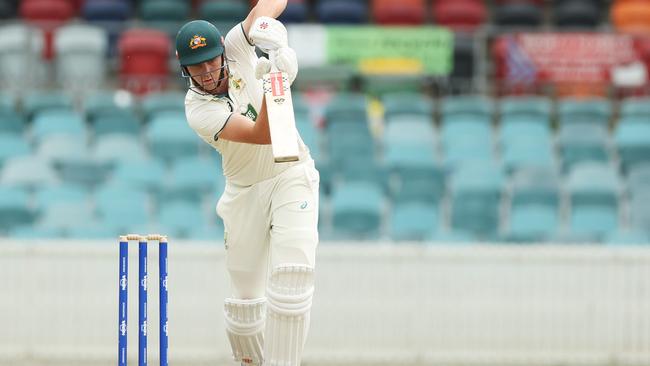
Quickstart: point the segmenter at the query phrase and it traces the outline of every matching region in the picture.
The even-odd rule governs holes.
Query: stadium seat
[[[0,184],[12,186],[21,186],[31,188],[37,188],[53,184],[57,182],[57,177],[55,171],[47,161],[37,156],[29,155],[31,156],[20,156],[9,159],[5,163],[0,176]]]
[[[333,192],[331,203],[332,207],[332,212],[333,236],[339,239],[355,239],[359,240],[370,239],[377,239],[380,234],[382,220],[383,198],[382,190],[378,185],[367,182],[356,182],[339,185]]]
[[[499,232],[500,214],[500,205],[504,184],[504,177],[500,167],[494,163],[478,162],[458,164],[452,173],[449,187],[451,194],[451,227],[453,231],[470,235],[479,240],[492,240],[496,238]]]
[[[648,2],[641,0],[627,0],[623,1],[612,1],[611,14],[612,23],[619,32],[642,34],[650,32],[650,5]]]
[[[111,163],[115,163],[117,161],[124,161],[146,159],[148,155],[147,151],[137,137],[126,134],[111,134],[97,138],[93,147],[92,156],[99,161]]]
[[[25,121],[22,115],[13,110],[0,110],[0,134],[13,134],[19,136],[24,132],[25,126]]]
[[[329,101],[325,108],[324,115],[326,126],[328,126],[340,120],[343,121],[349,121],[353,120],[361,122],[366,122],[368,117],[367,106],[367,101],[365,95],[354,93],[339,93]]]
[[[499,104],[501,117],[510,119],[523,118],[527,120],[532,119],[543,121],[550,125],[552,111],[552,105],[550,99],[545,97],[529,96],[513,96],[501,98]]]
[[[315,5],[316,14],[319,21],[326,24],[354,24],[365,23],[367,22],[369,13],[368,6],[365,0],[318,0]]]
[[[641,117],[650,118],[650,97],[632,97],[621,100],[620,113],[621,118],[634,117]]]
[[[564,0],[560,1],[555,1],[553,5],[553,23],[560,28],[580,28],[593,29],[597,27],[600,21],[601,16],[599,11],[600,5],[599,1],[589,0]]]
[[[45,239],[60,238],[64,236],[63,231],[55,228],[47,227],[41,227],[37,225],[23,225],[16,227],[9,232],[9,237],[17,239],[25,239],[29,240],[34,239]]]
[[[64,135],[73,136],[85,144],[87,137],[86,127],[81,115],[71,110],[49,110],[39,113],[33,120],[33,125],[31,131],[32,139],[39,145],[43,140],[52,138],[53,136]]]
[[[197,10],[200,18],[209,21],[215,25],[224,36],[228,33],[228,31],[240,22],[244,20],[248,13],[248,4],[242,0],[206,0],[201,2]]]
[[[601,241],[604,235],[617,229],[619,224],[619,195],[622,187],[617,173],[610,165],[590,162],[577,165],[571,171],[568,178],[568,187],[571,207],[570,222],[571,233],[588,236],[593,240]]]
[[[432,240],[438,227],[438,207],[434,205],[420,202],[413,202],[402,204],[394,205],[391,210],[391,214],[389,226],[390,233],[389,234],[390,239],[396,241],[427,241]]]
[[[650,234],[650,194],[646,192],[635,193],[629,202],[630,205],[631,227],[637,230],[643,231]]]
[[[173,201],[178,200],[190,202],[199,203],[206,194],[215,190],[222,191],[224,187],[224,179],[219,164],[210,159],[195,156],[177,159],[172,166],[171,172],[167,184],[164,188],[164,195],[162,199],[165,201]]]
[[[111,184],[103,186],[99,188],[95,195],[95,203],[97,215],[100,221],[109,228],[114,231],[123,233],[128,232],[138,232],[130,229],[138,227],[144,228],[150,221],[150,203],[148,194],[144,192],[128,186]]]
[[[605,239],[605,243],[609,245],[615,246],[622,245],[646,245],[650,244],[650,235],[646,232],[640,230],[630,229],[625,230],[623,229],[619,229],[608,234]]]
[[[429,145],[433,148],[437,147],[436,135],[436,131],[428,118],[423,118],[415,115],[412,119],[407,116],[393,117],[384,129],[383,140],[384,149],[395,143],[401,144],[410,143],[424,144]]]
[[[190,3],[186,1],[170,0],[145,0],[140,2],[139,11],[140,17],[146,28],[156,29],[163,32],[173,41],[182,25],[188,20],[191,10]]]
[[[535,1],[517,0],[503,2],[495,6],[494,11],[494,21],[498,27],[513,27],[524,28],[537,27],[542,23],[543,17],[543,9]]]
[[[36,206],[40,212],[41,211],[50,206],[56,203],[84,203],[84,202],[88,203],[90,197],[88,189],[81,186],[70,184],[55,184],[57,185],[42,186],[35,194],[35,200]]]
[[[288,0],[287,5],[285,9],[278,19],[285,24],[294,23],[302,23],[307,21],[309,16],[309,8],[308,3],[304,0]]]
[[[487,18],[487,12],[486,5],[481,0],[434,0],[432,5],[433,17],[434,23],[443,26],[449,27],[455,31],[459,31],[470,32],[474,31],[484,23]]]
[[[641,117],[623,117],[619,121],[615,131],[615,140],[623,171],[629,171],[637,164],[648,162],[648,158],[650,155],[650,125],[647,118]]]
[[[442,199],[445,189],[445,175],[443,170],[436,162],[433,146],[424,144],[408,144],[404,142],[394,142],[387,146],[384,158],[389,194],[393,203],[413,202],[430,203],[437,203]]]
[[[132,2],[129,0],[85,0],[80,12],[81,18],[90,24],[100,27],[106,31],[108,35],[108,57],[112,57],[116,55],[117,41],[118,37],[127,25],[127,21],[132,17]]]
[[[592,161],[597,162],[606,162],[610,161],[609,144],[609,136],[607,131],[603,126],[586,123],[575,123],[573,124],[565,124],[560,126],[558,142],[560,154],[564,169],[568,171],[577,163]]]
[[[37,155],[41,158],[53,164],[66,159],[75,159],[89,155],[85,139],[71,134],[53,134],[52,136],[44,139],[38,144],[37,151]]]
[[[424,95],[419,93],[413,93],[404,92],[400,93],[388,93],[383,95],[381,99],[384,109],[384,118],[389,124],[392,117],[406,115],[413,115],[427,117],[432,121],[434,110],[433,101]]]
[[[410,0],[397,2],[390,0],[371,0],[371,9],[374,22],[383,25],[422,25],[426,20],[426,5],[424,0]]]
[[[25,21],[42,29],[45,37],[44,50],[44,57],[49,60],[53,55],[53,32],[58,28],[73,18],[76,10],[72,2],[67,0],[22,0],[20,6],[20,15]]]
[[[73,100],[70,94],[55,91],[51,92],[39,91],[34,91],[27,94],[23,97],[22,106],[23,113],[27,119],[31,121],[35,117],[41,112],[60,111],[70,112],[73,108]]]
[[[98,221],[87,221],[82,225],[76,225],[67,229],[65,233],[65,237],[72,239],[83,239],[87,240],[98,239],[109,239],[114,238],[121,233],[104,225]]]
[[[170,39],[165,33],[152,29],[130,29],[121,33],[118,43],[119,60],[120,64],[119,75],[121,86],[134,93],[140,95],[153,91],[158,91],[163,89],[167,86],[169,69],[168,63],[171,47]]]
[[[125,91],[117,92],[109,91],[93,93],[84,99],[84,111],[95,135],[98,136],[115,133],[120,133],[137,135],[140,131],[140,121],[134,110],[134,104],[132,95]]]
[[[37,28],[21,23],[0,26],[0,69],[4,71],[0,75],[0,85],[3,91],[16,95],[23,93],[25,90],[42,85],[45,75],[45,67],[41,57],[44,47],[44,40],[42,32]]]
[[[145,132],[149,148],[152,154],[161,159],[169,161],[175,159],[188,156],[194,156],[198,155],[201,141],[196,134],[187,124],[184,112],[167,111],[158,113],[150,120]]]
[[[85,24],[73,24],[60,27],[54,34],[54,44],[56,59],[56,75],[59,85],[66,90],[86,93],[104,86],[107,73],[106,57],[108,50],[108,36],[105,30],[99,27]]]
[[[36,225],[43,228],[49,228],[57,230],[65,237],[67,230],[79,226],[84,226],[86,222],[90,222],[94,220],[94,213],[91,204],[87,201],[77,201],[73,202],[54,202],[44,208],[40,215]]]
[[[635,165],[627,174],[627,186],[631,196],[633,197],[636,193],[641,193],[650,192],[650,161],[640,164]]]
[[[5,233],[9,230],[23,225],[27,225],[32,223],[35,217],[35,211],[29,206],[30,198],[28,193],[25,189],[17,187],[8,187],[4,185],[0,185],[0,231]]]
[[[201,206],[193,203],[176,201],[177,202],[165,203],[157,210],[158,222],[168,232],[170,236],[177,238],[188,238],[192,236],[192,231],[200,227],[204,227],[207,225],[206,220],[202,212]]]
[[[505,171],[510,174],[516,172],[521,169],[528,168],[543,168],[551,170],[558,170],[558,163],[554,152],[552,143],[548,140],[534,136],[510,141],[502,147],[501,156]]]
[[[447,119],[460,115],[473,115],[484,118],[491,119],[494,111],[494,106],[491,100],[485,97],[476,95],[465,95],[461,96],[452,96],[444,98],[441,103],[441,115],[443,120],[443,124],[446,123]]]
[[[600,125],[606,128],[612,115],[612,113],[610,102],[604,99],[600,99],[596,98],[592,99],[584,100],[569,98],[564,98],[559,101],[558,106],[558,116],[560,125],[578,123],[588,123]]]
[[[156,92],[150,93],[142,98],[142,101],[140,106],[146,122],[147,123],[159,113],[174,112],[184,113],[185,109],[184,100],[185,102],[185,92],[175,91],[168,91],[164,92]]]
[[[20,156],[29,155],[31,152],[31,148],[27,141],[23,137],[12,134],[6,134],[2,133],[4,134],[0,134],[0,168],[4,163],[4,162],[15,157]]]
[[[465,161],[478,160],[492,160],[493,156],[492,135],[491,126],[485,118],[477,116],[467,115],[463,115],[450,118],[446,118],[443,124],[441,133],[443,153],[445,164],[454,164]]]
[[[550,145],[552,142],[552,133],[548,121],[538,117],[532,116],[527,116],[510,115],[502,117],[499,132],[501,145],[504,147],[523,139],[541,141]]]
[[[166,182],[165,180],[167,176],[165,167],[162,162],[154,159],[148,159],[146,160],[124,161],[117,163],[107,184],[116,183],[124,184],[135,189],[149,192],[154,194],[160,191],[162,187]]]
[[[524,168],[513,174],[511,196],[509,208],[509,216],[506,240],[527,242],[532,241],[542,241],[549,240],[555,235],[560,223],[559,211],[560,203],[560,178],[554,170],[545,168]]]

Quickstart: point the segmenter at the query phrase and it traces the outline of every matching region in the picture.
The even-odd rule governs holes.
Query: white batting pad
[[[252,365],[262,365],[263,359],[265,308],[266,299],[262,298],[249,300],[229,299],[225,299],[224,310],[226,325],[226,330],[231,346],[234,360],[243,364]]]
[[[300,264],[288,264],[276,267],[270,277],[267,289],[267,321],[265,333],[265,366],[300,366],[302,352],[309,328],[309,318],[314,288],[314,270],[311,266]]]

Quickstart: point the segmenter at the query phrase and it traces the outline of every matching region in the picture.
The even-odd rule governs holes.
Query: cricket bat
[[[289,162],[299,160],[299,153],[298,136],[296,126],[289,80],[286,73],[277,70],[273,59],[271,56],[271,71],[263,76],[263,86],[266,102],[272,148],[275,163]]]

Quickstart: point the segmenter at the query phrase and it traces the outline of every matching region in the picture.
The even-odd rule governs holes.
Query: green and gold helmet
[[[212,24],[204,20],[193,20],[182,26],[176,36],[176,54],[181,66],[195,65],[212,59],[223,54],[224,50],[224,46],[221,40],[221,34],[217,28]]]

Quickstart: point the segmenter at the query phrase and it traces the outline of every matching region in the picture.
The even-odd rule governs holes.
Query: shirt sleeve
[[[226,125],[233,112],[226,101],[217,99],[217,100],[202,101],[193,106],[186,106],[186,117],[189,125],[204,141],[212,145],[217,141],[219,135]]]
[[[244,32],[243,23],[240,23],[233,27],[227,34],[225,38],[226,57],[234,60],[240,63],[249,63],[257,58],[254,45],[251,44]]]

